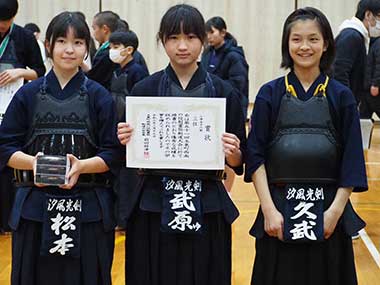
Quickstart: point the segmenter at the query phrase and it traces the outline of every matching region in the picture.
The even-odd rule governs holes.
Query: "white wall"
[[[360,0],[336,0],[332,1],[326,0],[298,0],[298,7],[312,6],[323,11],[329,20],[331,26],[335,36],[337,33],[339,25],[346,19],[350,18],[355,15],[357,4]]]
[[[19,9],[18,13],[16,17],[16,23],[23,26],[25,24],[29,22],[33,22],[37,24],[40,28],[42,32],[44,39],[44,34],[50,20],[57,14],[63,11],[82,11],[86,15],[88,24],[91,24],[92,16],[98,12],[99,5],[97,4],[99,0],[18,0],[19,4]]]
[[[169,0],[102,0],[102,10],[112,10],[128,21],[130,28],[138,34],[140,42],[140,50],[144,55],[151,72],[161,69],[167,65],[168,60],[161,45],[157,45],[155,37],[158,30],[161,17],[170,6],[179,3],[186,3],[196,6],[202,13],[206,20],[213,16],[222,16],[226,21],[228,29],[237,39],[244,48],[250,68],[250,97],[252,102],[261,85],[283,74],[285,70],[280,70],[281,52],[281,40],[282,26],[285,19],[295,7],[295,0],[189,0],[185,1]],[[16,18],[18,24],[23,25],[28,22],[36,22],[44,32],[51,18],[59,12],[67,10],[71,11],[80,10],[86,15],[88,24],[91,24],[92,18],[99,10],[99,0],[19,0],[19,12]],[[323,11],[330,20],[334,33],[342,21],[347,18],[351,18],[355,11],[358,0],[298,0],[298,7],[313,6]]]

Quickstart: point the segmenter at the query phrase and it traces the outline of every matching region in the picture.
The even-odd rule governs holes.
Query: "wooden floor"
[[[361,238],[354,241],[354,246],[359,283],[361,285],[380,285],[380,257],[379,253],[380,249],[380,127],[376,126],[373,134],[371,148],[366,153],[367,172],[369,179],[369,191],[361,194],[353,194],[351,199],[355,208],[361,217],[368,223],[365,232],[361,232]],[[258,208],[258,200],[252,185],[243,183],[241,178],[238,178],[234,186],[232,197],[240,211],[240,216],[233,226],[233,285],[249,285],[251,274],[253,261],[255,252],[254,247],[254,239],[247,234],[252,224]],[[124,237],[121,233],[116,235],[116,242],[115,255],[112,274],[114,285],[120,285],[124,284]],[[0,284],[3,285],[9,284],[11,241],[11,236],[0,236]]]

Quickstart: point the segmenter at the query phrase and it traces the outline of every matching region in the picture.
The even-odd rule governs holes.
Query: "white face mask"
[[[122,56],[121,53],[122,49],[110,49],[109,52],[109,57],[112,62],[120,64],[122,62],[123,62],[126,57],[127,56]]]
[[[369,25],[369,36],[372,37],[380,37],[380,21],[376,19],[375,18],[376,23],[375,26],[373,26]]]

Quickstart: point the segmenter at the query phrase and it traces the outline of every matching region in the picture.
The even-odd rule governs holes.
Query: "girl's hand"
[[[240,151],[240,142],[239,138],[235,135],[230,133],[224,133],[222,137],[223,145],[223,149],[226,156],[226,158],[232,157],[238,155],[240,156],[241,152]]]
[[[38,152],[35,156],[33,160],[33,173],[34,177],[36,176],[36,172],[37,160],[38,156],[45,155],[41,152]],[[42,188],[40,187],[45,187],[48,185],[37,183],[35,183],[35,186]]]
[[[324,214],[324,238],[327,239],[332,235],[335,229],[339,219],[341,215],[336,211],[330,207],[330,208],[325,211]]]
[[[118,124],[117,134],[119,140],[122,145],[126,145],[130,140],[133,132],[133,128],[127,123],[123,122],[119,123]]]
[[[375,97],[379,95],[379,87],[373,86],[371,86],[370,91],[371,95]]]
[[[273,209],[269,212],[264,214],[264,229],[265,231],[269,236],[276,237],[280,240],[283,241],[284,220],[283,216],[282,215],[277,209]]]
[[[73,188],[76,184],[80,175],[82,172],[82,165],[81,160],[80,160],[73,155],[71,154],[67,154],[67,157],[70,161],[70,170],[68,174],[67,175],[68,183],[64,185],[59,186],[60,188],[69,190]]]
[[[4,86],[16,80],[21,77],[22,77],[23,74],[21,70],[19,69],[8,69],[10,70],[6,70],[0,73],[0,86]]]

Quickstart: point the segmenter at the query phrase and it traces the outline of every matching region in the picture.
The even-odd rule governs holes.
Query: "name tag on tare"
[[[324,231],[323,221],[324,215],[324,190],[322,186],[310,184],[312,185],[287,185],[286,190],[286,197],[284,209],[284,241],[295,243],[300,242],[315,242],[325,240],[323,235]]]

